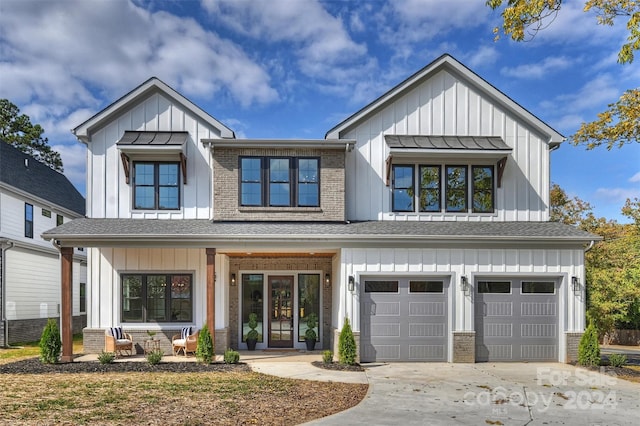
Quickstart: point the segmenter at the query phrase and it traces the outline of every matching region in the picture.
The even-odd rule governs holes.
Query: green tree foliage
[[[603,218],[595,218],[591,205],[576,197],[570,198],[558,185],[553,184],[550,192],[551,206],[551,220],[577,226],[582,229],[601,236],[603,240],[596,243],[585,255],[586,264],[587,300],[588,314],[599,331],[605,333],[615,328],[640,328],[640,200],[627,200],[621,212],[634,223],[622,224]]]
[[[357,352],[355,339],[350,325],[349,319],[345,317],[345,321],[342,329],[340,333],[339,340],[338,356],[340,364],[353,365],[356,363]]]
[[[583,334],[579,343],[578,354],[578,363],[583,366],[598,366],[600,363],[600,349],[598,341],[598,332],[594,325],[590,324],[587,328],[584,334]]]
[[[609,149],[615,146],[620,147],[627,143],[640,141],[640,89],[634,87],[624,92],[616,102],[611,103],[606,111],[598,114],[598,118],[591,122],[582,124],[580,128],[572,137],[572,144],[577,145],[585,145],[589,150],[604,144]],[[500,11],[503,21],[502,32],[516,41],[524,41],[533,37],[539,31],[551,24],[556,14],[560,13],[563,0],[486,0],[486,4],[493,9]],[[619,20],[626,20],[627,38],[618,52],[618,62],[625,65],[634,61],[634,52],[640,49],[640,2],[631,0],[586,0],[583,11],[594,13],[598,24],[612,27]],[[500,35],[500,29],[496,27],[494,31],[497,40]]]
[[[210,364],[214,359],[215,356],[214,351],[214,345],[208,326],[204,324],[198,335],[198,340],[196,350],[196,358],[198,362],[206,364]]]
[[[39,343],[40,351],[40,359],[42,363],[51,364],[57,363],[61,350],[61,340],[57,323],[54,319],[49,319],[44,329]]]
[[[62,160],[59,153],[55,151],[49,146],[47,138],[43,137],[44,129],[38,124],[32,124],[28,115],[21,114],[18,107],[6,99],[0,99],[0,139],[26,153],[55,170],[60,172],[64,172]]]

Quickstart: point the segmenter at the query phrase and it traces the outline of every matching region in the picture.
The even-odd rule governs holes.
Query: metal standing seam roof
[[[125,131],[121,139],[117,143],[117,145],[134,145],[138,146],[151,145],[157,146],[166,145],[181,145],[185,144],[188,138],[188,132],[158,131]]]
[[[45,232],[42,236],[47,239],[82,241],[101,240],[135,241],[140,239],[164,241],[170,240],[181,241],[192,239],[201,239],[233,241],[269,240],[283,242],[295,239],[314,239],[321,238],[339,241],[378,238],[384,239],[395,238],[399,240],[410,239],[430,239],[447,240],[474,239],[523,241],[532,240],[560,240],[580,242],[587,242],[601,238],[574,227],[556,222],[467,222],[373,221],[348,223],[286,222],[216,222],[200,219],[175,220],[149,219],[93,219],[83,218],[77,219]]]
[[[81,216],[85,215],[85,199],[65,176],[2,140],[0,140],[0,182],[52,203],[60,207],[74,212]]]
[[[407,149],[431,149],[442,150],[446,149],[457,150],[492,150],[511,151],[512,149],[503,141],[501,137],[473,136],[433,136],[411,135],[385,135],[385,141],[390,148]]]

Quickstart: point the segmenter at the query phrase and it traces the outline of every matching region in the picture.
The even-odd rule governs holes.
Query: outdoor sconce
[[[461,275],[461,290],[466,294],[468,294],[470,289],[469,283],[467,277],[463,275],[462,277]]]
[[[235,273],[231,273],[230,280],[230,282],[231,286],[235,286],[236,284],[236,275]]]
[[[571,278],[571,286],[574,293],[578,293],[580,290],[580,284],[578,278],[579,277],[573,276]]]
[[[355,288],[355,280],[354,276],[349,276],[348,279],[348,290],[352,292]]]
[[[325,287],[328,288],[331,286],[330,274],[328,273],[326,273],[325,276]]]

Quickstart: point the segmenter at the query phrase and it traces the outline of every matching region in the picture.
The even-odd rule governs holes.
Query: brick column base
[[[453,331],[453,363],[475,363],[475,331]]]

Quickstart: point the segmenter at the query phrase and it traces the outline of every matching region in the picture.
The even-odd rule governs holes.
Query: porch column
[[[206,259],[207,263],[206,270],[206,285],[207,289],[206,294],[206,323],[211,334],[212,340],[215,345],[215,262],[216,248],[206,248]]]
[[[73,362],[72,320],[72,285],[73,251],[73,247],[60,247],[61,257],[61,310],[60,314],[62,345],[62,351],[61,362]]]

